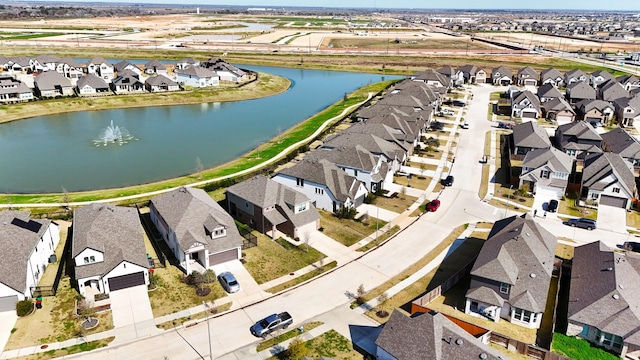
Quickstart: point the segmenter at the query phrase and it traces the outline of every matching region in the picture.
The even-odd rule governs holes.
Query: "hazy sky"
[[[615,0],[611,1],[595,0],[545,0],[525,1],[503,0],[450,0],[446,1],[440,0],[436,1],[432,0],[325,0],[321,1],[315,0],[248,0],[244,1],[222,0],[182,0],[179,4],[230,5],[241,5],[265,7],[285,6],[336,7],[396,8],[453,9],[520,9],[524,8],[537,9],[564,9],[587,10],[640,10],[640,0]],[[117,1],[101,0],[91,0],[97,2],[143,3],[158,4],[176,4],[176,0],[121,0]],[[88,2],[85,0],[70,0],[76,2]],[[53,2],[58,0],[40,0]]]

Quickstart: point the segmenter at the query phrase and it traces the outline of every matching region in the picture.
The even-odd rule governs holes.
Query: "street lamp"
[[[509,205],[513,184],[511,184],[509,190],[510,188],[508,195],[507,203],[505,209],[505,218],[507,217],[507,213]]]
[[[211,336],[210,333],[209,319],[208,312],[209,308],[208,304],[204,301],[202,301],[202,303],[205,308],[205,314],[207,323],[208,337],[209,347],[209,351],[210,359],[213,359],[212,354]]]

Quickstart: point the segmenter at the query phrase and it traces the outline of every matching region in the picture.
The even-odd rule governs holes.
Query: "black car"
[[[454,100],[452,103],[452,105],[458,107],[462,107],[466,105],[465,102],[457,100]]]
[[[640,252],[640,243],[636,242],[625,242],[622,247],[625,250],[635,252]]]
[[[571,219],[566,223],[569,225],[575,227],[584,228],[582,229],[592,230],[597,228],[597,222],[594,220],[589,219],[585,218],[579,218],[577,219],[573,218],[575,219]]]
[[[454,181],[454,177],[450,175],[445,178],[441,180],[441,184],[444,186],[452,186]]]
[[[549,201],[547,205],[547,211],[555,213],[558,207],[558,201],[554,199],[553,199]]]

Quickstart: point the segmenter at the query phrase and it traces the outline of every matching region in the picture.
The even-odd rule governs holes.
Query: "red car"
[[[431,201],[426,205],[426,210],[429,212],[435,212],[440,206],[440,200],[436,199],[435,199]]]

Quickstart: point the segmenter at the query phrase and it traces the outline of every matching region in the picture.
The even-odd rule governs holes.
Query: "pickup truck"
[[[281,328],[284,329],[293,323],[293,319],[291,315],[287,312],[277,314],[273,314],[255,323],[250,329],[251,334],[257,337],[265,338],[268,334]]]

